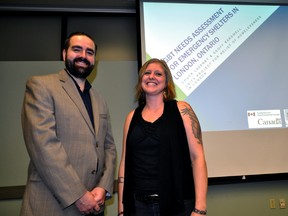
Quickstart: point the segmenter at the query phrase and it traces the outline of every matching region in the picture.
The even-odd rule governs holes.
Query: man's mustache
[[[82,62],[89,66],[90,66],[91,63],[85,58],[81,57],[76,58],[74,59],[74,63],[78,62]]]

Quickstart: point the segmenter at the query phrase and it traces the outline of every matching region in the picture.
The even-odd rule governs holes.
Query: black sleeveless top
[[[158,193],[158,179],[159,170],[158,172],[159,162],[160,134],[160,127],[161,117],[152,123],[144,120],[141,113],[137,112],[137,118],[138,120],[135,124],[130,136],[129,140],[128,147],[131,151],[133,155],[131,157],[133,165],[134,164],[132,172],[134,177],[133,189],[135,193],[149,194],[153,194]]]
[[[156,190],[160,198],[160,212],[161,216],[168,216],[173,214],[182,212],[184,209],[184,200],[188,199],[195,200],[195,193],[193,175],[192,169],[187,138],[182,118],[177,106],[177,102],[174,100],[165,102],[163,115],[158,119],[156,132],[148,133],[148,138],[146,129],[140,127],[141,124],[145,124],[141,114],[144,106],[139,106],[135,111],[130,124],[127,136],[126,145],[125,172],[125,180],[123,194],[123,202],[125,215],[129,215],[134,209],[134,193],[144,185],[154,184],[153,190]],[[141,167],[138,163],[152,156],[157,158],[151,159],[153,164],[146,164],[141,168],[148,168],[155,165],[158,173],[156,174],[152,171],[143,171],[137,170]],[[139,181],[139,176],[145,176],[156,177],[155,181]],[[136,143],[143,145],[143,149],[134,149]],[[149,141],[149,148],[156,148],[153,150],[147,150],[144,145]],[[150,154],[147,158],[145,152]],[[136,155],[136,152],[142,155]]]

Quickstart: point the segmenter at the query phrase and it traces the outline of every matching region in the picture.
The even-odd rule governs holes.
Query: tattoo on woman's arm
[[[202,136],[201,129],[198,119],[196,115],[192,109],[188,107],[186,107],[182,109],[181,112],[184,115],[188,115],[191,121],[192,131],[194,135],[198,140],[198,143],[201,144],[202,144]]]

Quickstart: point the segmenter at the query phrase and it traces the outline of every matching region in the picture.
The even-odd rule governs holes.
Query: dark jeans
[[[160,216],[160,214],[159,203],[150,204],[146,204],[142,202],[135,200],[135,213],[131,214],[131,216]],[[171,215],[168,216],[190,216],[194,208],[194,204],[195,204],[194,200],[185,200],[184,203],[185,208],[185,212],[177,214]],[[169,215],[164,215],[167,216]]]
[[[91,214],[85,214],[85,216],[104,216],[104,211],[98,214],[93,213]]]

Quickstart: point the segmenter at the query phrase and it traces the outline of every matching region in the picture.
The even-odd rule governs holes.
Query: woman
[[[136,97],[140,105],[128,114],[124,127],[122,156],[119,169],[118,178],[118,215],[148,216],[153,215],[170,216],[187,216],[206,215],[207,171],[202,141],[201,128],[198,120],[193,110],[187,102],[175,100],[175,88],[170,70],[165,61],[157,59],[150,59],[141,68],[139,74],[138,83],[136,87]]]

